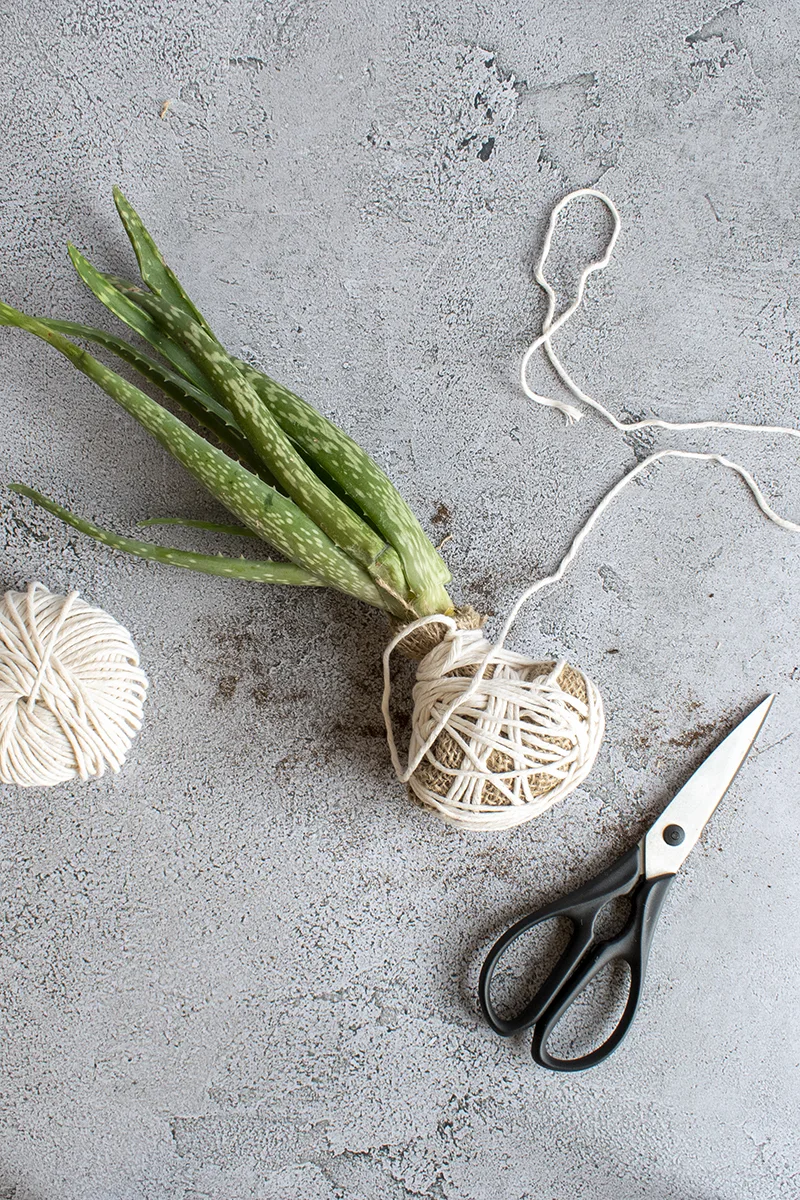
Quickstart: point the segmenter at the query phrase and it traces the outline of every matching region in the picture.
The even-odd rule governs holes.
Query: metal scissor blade
[[[730,786],[748,754],[766,718],[775,697],[770,695],[745,717],[704,760],[651,827],[644,839],[644,863],[646,877],[652,878],[677,872],[701,835],[703,829]]]

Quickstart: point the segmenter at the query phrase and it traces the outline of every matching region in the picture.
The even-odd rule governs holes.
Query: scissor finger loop
[[[630,893],[642,876],[641,844],[624,855],[608,869],[562,899],[520,920],[503,934],[494,945],[484,964],[479,983],[479,996],[482,1009],[491,1027],[503,1037],[535,1025],[597,944],[594,933],[595,925],[600,914],[611,901]],[[518,939],[535,927],[556,918],[565,918],[572,923],[573,932],[562,954],[534,997],[514,1017],[506,1018],[498,1014],[492,1000],[491,987],[495,971],[505,954]]]

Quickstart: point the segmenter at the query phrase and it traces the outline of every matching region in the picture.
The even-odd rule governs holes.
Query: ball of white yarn
[[[501,647],[494,650],[486,674],[476,682],[475,677],[491,646],[481,630],[451,629],[418,665],[406,779],[415,799],[448,822],[481,830],[510,828],[535,817],[574,790],[590,772],[602,740],[604,725],[603,702],[594,684],[584,674],[565,662],[537,662]]]
[[[82,780],[102,775],[107,767],[118,772],[141,723],[148,681],[139,667],[139,658],[128,631],[102,610],[89,606],[74,591],[65,597],[53,594],[40,583],[30,583],[27,593],[7,592],[0,603],[0,781],[25,787],[55,785],[79,776]]]

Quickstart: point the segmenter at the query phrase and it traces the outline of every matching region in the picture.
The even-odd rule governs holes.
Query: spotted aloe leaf
[[[294,447],[259,396],[218,341],[197,324],[187,312],[157,297],[139,291],[131,294],[139,305],[158,323],[164,333],[177,342],[189,353],[198,369],[209,379],[216,393],[235,416],[246,437],[270,471],[295,501],[322,530],[351,557],[363,565],[380,586],[402,602],[408,588],[398,553],[323,483]]]
[[[210,333],[210,329],[202,315],[184,290],[176,276],[166,263],[156,244],[133,207],[118,187],[114,187],[113,194],[115,205],[134,249],[142,279],[150,290],[167,302],[182,308],[189,313],[198,324]]]
[[[176,517],[153,517],[138,522],[139,527],[174,526],[202,530],[230,536],[242,536],[251,538],[256,536],[252,531],[242,526],[208,521],[207,520]]]
[[[52,331],[93,343],[111,351],[137,370],[143,377],[181,405],[197,421],[206,428],[268,482],[274,485],[274,481],[248,443],[233,415],[210,394],[197,387],[176,371],[171,370],[124,339],[95,327],[76,322],[39,316],[40,323]]]
[[[253,582],[299,586],[324,586],[322,581],[304,568],[292,563],[282,563],[271,561],[254,561],[217,555],[197,553],[146,542],[110,532],[79,516],[38,492],[22,484],[9,484],[10,490],[27,498],[82,533],[112,548],[138,557],[211,575],[236,578]]]
[[[398,552],[412,593],[412,602],[419,612],[448,611],[444,586],[451,578],[449,570],[427,537],[413,512],[380,467],[356,442],[304,400],[244,361],[237,359],[237,365],[287,434],[343,488]]]
[[[274,546],[290,560],[304,567],[322,581],[378,607],[402,614],[403,608],[386,593],[378,589],[368,573],[339,549],[298,506],[222,451],[212,446],[161,405],[63,336],[10,306],[0,303],[0,324],[13,325],[34,334],[57,349],[140,423],[226,507],[261,538]]]
[[[236,358],[235,363],[306,459],[324,471],[327,485],[338,494],[340,490],[399,554],[411,594],[412,604],[420,611],[435,611],[450,604],[443,586],[450,580],[450,573],[422,529],[417,519],[385,474],[360,446],[298,396],[248,364]],[[164,261],[158,247],[128,200],[116,188],[115,200],[136,254],[144,281],[153,292],[179,309],[202,326],[213,337],[211,330]],[[122,280],[113,279],[114,284],[132,301],[136,303],[136,293]]]
[[[157,324],[138,305],[134,303],[106,276],[95,268],[71,243],[68,248],[71,261],[82,280],[107,308],[163,355],[183,376],[196,386],[210,394],[212,390],[203,374],[195,366],[191,358],[170,338],[162,333]]]

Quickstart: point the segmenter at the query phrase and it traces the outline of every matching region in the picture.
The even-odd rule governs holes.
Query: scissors
[[[645,969],[657,920],[671,883],[744,762],[768,714],[775,695],[770,695],[751,711],[703,761],[649,829],[640,842],[599,875],[565,897],[517,921],[495,943],[482,968],[479,984],[480,1004],[490,1026],[503,1037],[527,1029],[533,1030],[532,1057],[540,1065],[555,1071],[578,1071],[594,1066],[608,1057],[622,1042],[633,1021],[642,990]],[[535,995],[516,1016],[507,1018],[498,1014],[491,997],[492,980],[500,959],[516,940],[541,923],[563,916],[572,924],[572,934],[560,958]],[[615,1029],[601,1045],[579,1058],[557,1058],[546,1047],[555,1026],[586,987],[605,967],[620,962],[628,965],[630,976],[629,991],[623,1012]],[[606,940],[598,940],[594,928],[604,906],[624,895],[630,899],[631,910],[623,930]]]

